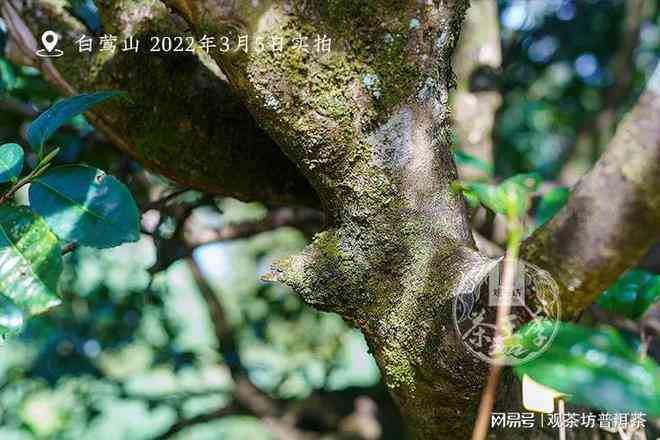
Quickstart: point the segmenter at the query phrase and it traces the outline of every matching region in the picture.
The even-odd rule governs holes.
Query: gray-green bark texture
[[[575,316],[583,310],[626,269],[643,257],[657,241],[660,234],[660,196],[657,191],[660,186],[660,65],[636,105],[620,124],[606,151],[591,171],[576,184],[567,205],[551,220],[526,241],[522,257],[550,271],[560,286],[563,310],[567,319]]]
[[[108,103],[93,116],[93,122],[104,130],[113,142],[144,164],[184,186],[248,200],[259,200],[275,204],[318,205],[316,194],[294,165],[281,152],[278,146],[258,126],[229,85],[225,76],[206,56],[185,52],[150,52],[150,36],[192,36],[187,23],[160,1],[99,2],[105,32],[118,36],[119,42],[131,35],[142,42],[141,50],[137,53],[128,51],[100,52],[97,46],[92,53],[79,53],[76,41],[84,35],[93,36],[93,32],[67,12],[68,1],[12,1],[0,2],[11,35],[9,56],[40,68],[48,79],[63,93],[69,95],[101,90],[123,90],[128,98]],[[35,57],[34,52],[39,47],[38,38],[45,29],[55,29],[62,34],[61,46],[66,56],[48,59]]]
[[[280,52],[268,44],[259,50],[191,55],[99,55],[39,64],[49,79],[67,93],[110,87],[129,91],[130,102],[107,104],[95,117],[102,129],[121,147],[140,160],[184,184],[244,199],[320,206],[326,212],[327,226],[301,254],[277,263],[267,278],[289,285],[314,307],[339,314],[362,331],[411,432],[419,439],[464,439],[470,436],[488,366],[468,353],[455,333],[451,316],[452,300],[491,268],[492,261],[475,250],[463,198],[450,188],[457,175],[450,151],[449,91],[455,83],[450,63],[468,0],[392,0],[222,1],[100,0],[99,5],[106,30],[118,35],[185,34],[235,39],[246,34],[252,42],[309,35],[307,52],[288,45]],[[654,226],[658,204],[636,179],[648,175],[634,166],[649,166],[627,157],[626,150],[637,148],[658,163],[657,130],[643,122],[653,140],[629,146],[624,134],[618,137],[623,152],[611,152],[578,189],[566,209],[526,244],[526,254],[561,280],[566,295],[579,294],[590,298],[604,284],[587,281],[615,276],[641,252],[626,252],[618,258],[613,224],[604,260],[583,271],[576,251],[570,267],[553,259],[561,253],[555,234],[565,243],[588,231],[591,240],[601,224],[575,212],[595,206],[582,192],[598,199],[600,179],[611,179],[635,197],[631,203],[615,198],[636,213],[649,213],[647,226]],[[49,27],[66,30],[69,49],[86,29],[65,11],[62,1],[3,0],[3,14],[14,34],[14,48],[29,49],[30,37]],[[318,35],[332,38],[331,52],[315,51],[314,38]],[[584,289],[577,293],[571,280],[582,278]],[[632,221],[627,215],[599,221]]]

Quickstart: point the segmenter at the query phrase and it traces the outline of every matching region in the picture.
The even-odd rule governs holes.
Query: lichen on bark
[[[575,187],[567,204],[555,217],[532,235],[523,246],[523,258],[549,271],[560,285],[563,314],[568,318],[577,316],[605,289],[633,264],[641,259],[657,241],[660,228],[660,197],[656,189],[660,186],[660,90],[654,90],[651,82],[632,110],[620,124],[607,150],[594,167]],[[660,78],[660,66],[655,73]]]
[[[361,329],[391,391],[412,431],[421,439],[468,438],[488,367],[468,353],[455,333],[452,320],[452,301],[485,276],[493,262],[475,250],[462,197],[450,188],[458,174],[450,153],[449,89],[455,85],[450,60],[467,4],[466,0],[421,1],[411,0],[295,0],[231,1],[227,0],[113,1],[99,1],[105,26],[121,35],[183,34],[235,38],[246,34],[252,44],[267,41],[262,50],[213,52],[213,62],[204,56],[114,55],[92,56],[56,65],[55,80],[67,93],[117,87],[128,91],[132,99],[103,106],[107,125],[118,144],[157,170],[203,190],[263,201],[320,204],[327,214],[328,227],[300,254],[276,263],[269,278],[293,287],[311,306],[337,313]],[[658,113],[656,94],[652,103],[645,98],[612,151],[576,191],[563,213],[540,230],[525,246],[525,257],[556,275],[571,305],[571,293],[590,297],[615,273],[620,273],[644,245],[644,231],[616,227],[611,218],[635,225],[630,216],[643,215],[643,226],[657,229],[658,198],[644,183],[649,180],[657,187],[657,168],[647,168],[631,153],[641,153],[645,164],[658,162],[658,127],[644,112]],[[3,0],[22,12],[34,34],[55,24],[66,32],[69,43],[85,29],[62,9],[62,1]],[[317,35],[332,38],[332,51],[305,51],[287,47],[280,51],[268,47],[267,37],[292,38]],[[622,210],[614,212],[595,197],[601,184],[614,182],[632,197],[613,200]],[[578,233],[598,244],[561,247]],[[584,204],[602,214],[601,222],[588,220],[584,214]],[[605,256],[589,260],[589,249],[606,249]],[[604,239],[592,232],[601,223],[608,227]],[[637,128],[647,136],[633,135]],[[614,250],[623,248],[620,259]],[[622,238],[629,234],[630,246]]]
[[[68,12],[65,1],[6,0],[3,5],[3,14],[10,28],[25,25],[32,39],[47,29],[55,29],[63,35],[60,44],[66,56],[46,61],[34,57],[34,48],[19,40],[25,56],[30,58],[65,95],[108,89],[125,91],[128,97],[106,103],[90,116],[111,136],[113,141],[141,162],[184,186],[248,200],[317,206],[318,198],[307,182],[274,142],[258,126],[231,89],[220,72],[209,68],[202,55],[189,52],[152,52],[152,37],[192,37],[187,24],[161,1],[100,1],[99,6],[105,31],[118,37],[117,48],[114,52],[100,51],[97,45],[91,53],[79,52],[77,41],[83,36],[98,37]],[[141,43],[138,53],[121,50],[123,40],[131,36]],[[15,41],[20,39],[21,33],[15,30],[9,34]]]
[[[303,253],[276,263],[269,278],[292,286],[310,305],[340,314],[362,330],[384,376],[384,380],[418,438],[467,438],[485,375],[485,366],[468,354],[454,332],[451,317],[452,301],[468,279],[483,277],[490,261],[474,249],[462,197],[449,187],[457,177],[450,151],[448,92],[455,82],[449,61],[467,3],[463,1],[431,2],[373,0],[360,2],[262,2],[254,9],[228,2],[188,2],[197,35],[234,36],[245,32],[251,40],[283,37],[326,35],[333,39],[330,53],[284,49],[215,54],[215,59],[258,122],[281,147],[316,189],[329,219],[328,229],[319,234]]]

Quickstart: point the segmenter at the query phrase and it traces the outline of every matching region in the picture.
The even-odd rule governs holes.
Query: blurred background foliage
[[[150,174],[113,147],[80,116],[57,134],[52,143],[63,147],[58,162],[81,161],[106,170],[128,184],[144,212],[142,241],[106,251],[79,248],[67,255],[62,285],[63,305],[28,321],[19,337],[9,338],[0,349],[0,439],[146,439],[171,436],[182,439],[268,438],[280,428],[276,419],[295,418],[296,428],[327,438],[403,438],[403,429],[361,335],[335,315],[313,311],[288,289],[259,281],[273,259],[299,251],[322,224],[318,214],[302,209],[263,206],[181,190],[161,177]],[[538,172],[543,179],[541,191],[534,201],[535,226],[546,220],[563,204],[569,187],[591,166],[606,146],[616,124],[640,94],[660,54],[660,16],[654,0],[498,0],[502,66],[474,71],[469,88],[494,91],[502,95],[493,133],[494,163],[482,164],[461,153],[461,141],[457,140],[457,158],[460,165],[481,166],[493,182],[521,173]],[[43,80],[36,69],[0,59],[0,141],[19,142],[24,138],[26,124],[59,97]],[[652,264],[614,286],[601,302],[605,310],[615,290],[626,290],[630,280],[651,280]],[[497,245],[503,243],[492,223],[483,221],[478,231]],[[94,20],[93,2],[72,2],[71,7]],[[0,22],[0,49],[4,43],[4,25]],[[633,304],[625,318],[633,317],[637,310]],[[238,400],[232,411],[221,412]]]
[[[506,175],[537,170],[547,179],[567,178],[571,184],[578,175],[587,169],[605,148],[618,120],[626,113],[638,97],[657,62],[660,49],[660,40],[657,3],[652,1],[625,0],[533,1],[500,2],[500,16],[503,57],[498,86],[504,100],[498,116],[495,163],[498,174]]]

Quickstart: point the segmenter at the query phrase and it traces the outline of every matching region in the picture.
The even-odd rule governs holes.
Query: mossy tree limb
[[[247,201],[256,200],[277,204],[318,205],[318,198],[310,186],[272,140],[258,126],[231,89],[217,66],[201,55],[188,52],[151,52],[152,36],[192,37],[185,21],[160,1],[99,1],[104,31],[118,37],[115,53],[100,51],[96,34],[70,14],[65,1],[6,0],[2,2],[3,16],[9,27],[13,47],[20,49],[20,62],[28,59],[43,71],[47,79],[65,95],[108,89],[127,91],[127,98],[109,102],[89,116],[105,131],[113,142],[147,166],[174,180],[182,186],[239,198]],[[42,59],[35,56],[39,36],[47,29],[56,29],[62,36],[59,46],[66,54],[60,58]],[[122,51],[122,40],[130,36],[140,40],[139,52]],[[95,38],[93,52],[79,52],[78,40],[85,35]]]
[[[306,52],[289,46],[282,50],[215,52],[215,59],[260,125],[273,137],[316,189],[329,220],[329,229],[317,235],[311,245],[301,254],[277,263],[269,278],[292,286],[307,302],[320,309],[339,313],[363,331],[387,383],[407,422],[418,438],[468,438],[487,368],[466,351],[454,331],[451,318],[453,299],[469,281],[481,278],[493,263],[475,250],[462,197],[450,188],[457,175],[450,151],[448,93],[454,82],[449,62],[466,6],[465,2],[390,1],[262,2],[254,9],[249,2],[188,2],[192,24],[197,34],[232,38],[248,34],[250,41],[309,36],[310,49]],[[312,45],[317,34],[332,38],[332,52],[317,52]]]
[[[551,272],[561,287],[562,304],[566,318],[574,317],[591,304],[594,299],[626,270],[642,258],[660,238],[660,126],[660,67],[658,67],[643,94],[633,109],[619,125],[606,151],[591,171],[577,183],[566,205],[556,216],[533,234],[523,245],[523,257]]]
[[[454,81],[449,62],[467,1],[355,0],[262,1],[180,0],[166,2],[179,14],[157,1],[104,1],[100,2],[105,23],[117,32],[131,33],[126,26],[147,26],[142,33],[191,31],[197,36],[266,38],[308,36],[311,46],[308,53],[291,47],[213,54],[222,74],[198,60],[183,59],[145,89],[127,89],[141,98],[132,117],[147,111],[177,121],[188,113],[202,117],[211,133],[218,133],[235,123],[263,129],[260,139],[273,139],[279,147],[255,148],[256,152],[274,151],[265,162],[248,155],[242,158],[246,166],[269,170],[288,156],[290,172],[257,181],[262,189],[238,190],[230,177],[243,172],[240,159],[234,169],[216,168],[180,169],[167,137],[149,127],[135,131],[120,113],[133,107],[105,107],[114,125],[129,124],[123,132],[129,141],[143,138],[149,154],[163,158],[152,164],[148,153],[140,157],[166,174],[175,171],[203,178],[198,187],[253,197],[296,201],[313,199],[316,192],[330,222],[303,253],[276,264],[270,278],[292,286],[307,302],[320,309],[339,313],[363,331],[388,385],[413,432],[421,439],[468,438],[486,375],[486,365],[467,353],[454,331],[451,316],[452,300],[487,272],[493,262],[475,250],[462,197],[450,189],[457,175],[450,151],[448,92]],[[606,257],[579,274],[581,290],[566,289],[579,268],[555,261],[563,256],[556,237],[574,238],[580,232],[599,243],[594,231],[600,226],[579,213],[599,204],[603,216],[612,216],[596,198],[603,193],[599,185],[610,180],[633,199],[610,199],[623,209],[612,218],[639,225],[630,215],[641,214],[644,229],[656,227],[657,201],[636,177],[641,176],[655,187],[658,173],[648,163],[658,164],[657,148],[650,111],[657,115],[657,107],[644,97],[630,124],[649,136],[642,138],[632,129],[599,164],[582,188],[578,187],[568,207],[527,243],[526,256],[552,271],[568,292],[592,298],[598,283],[589,284],[591,278],[605,279],[601,272],[621,271],[637,256],[632,246],[643,246],[644,232],[608,226],[603,243],[608,243]],[[127,84],[137,68],[144,77],[168,64],[169,55],[158,61],[148,58],[86,62],[99,82],[79,78],[82,65],[58,68],[68,82],[85,84],[81,89]],[[26,16],[36,32],[51,24],[54,16],[31,8]],[[210,141],[195,154],[234,154],[233,143]],[[323,34],[333,39],[330,53],[314,51],[314,36]],[[206,135],[177,122],[177,139]],[[141,11],[158,11],[159,20],[142,20]],[[228,117],[218,103],[234,107],[236,116]],[[193,103],[189,97],[206,93],[212,98]],[[165,92],[155,87],[157,81],[173,82]],[[632,152],[643,152],[643,163],[628,156]],[[584,254],[569,246],[579,265]],[[35,2],[7,0],[15,5],[34,6]],[[621,239],[628,233],[633,240],[630,246]],[[174,99],[182,115],[171,112]],[[196,89],[217,81],[222,83],[203,90]],[[255,120],[245,123],[246,108]],[[614,255],[621,245],[623,258]]]

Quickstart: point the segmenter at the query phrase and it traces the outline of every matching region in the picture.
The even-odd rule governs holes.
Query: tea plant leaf
[[[120,92],[108,91],[80,95],[60,101],[55,104],[34,120],[28,129],[27,134],[27,139],[28,143],[40,157],[42,153],[44,143],[51,137],[54,132],[71,118],[88,110],[93,106],[101,102],[118,95]]]
[[[30,314],[40,313],[60,303],[56,294],[58,280],[62,270],[61,248],[57,237],[52,233],[43,219],[26,207],[4,204],[0,206],[0,293],[8,297],[21,309]]]
[[[23,148],[19,145],[14,143],[9,143],[0,146],[0,183],[15,181],[21,173],[23,168],[24,156]]]
[[[82,245],[100,248],[108,248],[139,239],[139,213],[135,202],[127,187],[113,177],[98,169],[86,166],[74,165],[53,168],[34,180],[29,189],[30,206],[38,213],[42,215],[48,224],[61,239]]]

